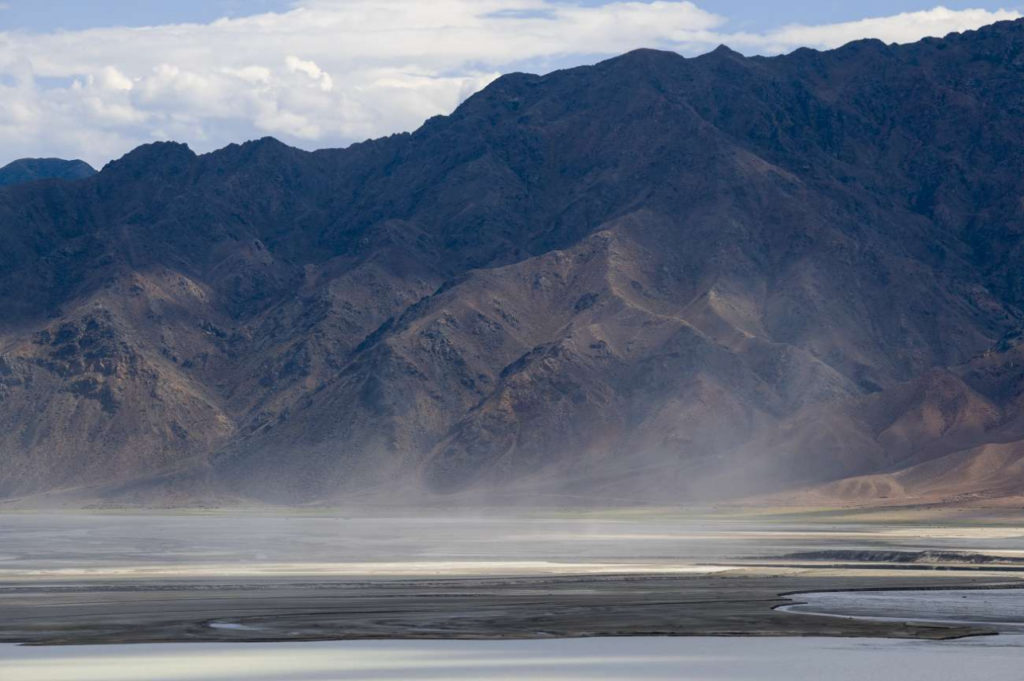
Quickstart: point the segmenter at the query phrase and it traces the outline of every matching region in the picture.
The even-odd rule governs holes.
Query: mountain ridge
[[[14,186],[0,191],[0,236],[12,245],[0,259],[0,405],[0,495],[15,496],[75,487],[103,494],[238,495],[293,502],[338,498],[396,484],[450,493],[482,485],[666,501],[762,492],[867,475],[886,475],[1018,435],[1012,414],[1020,401],[1012,361],[1023,325],[1024,279],[1020,275],[1024,147],[1016,117],[1024,108],[1024,88],[1015,77],[1024,48],[1024,23],[1011,22],[900,47],[865,40],[830,52],[801,50],[782,57],[746,58],[726,48],[692,59],[650,49],[544,76],[509,74],[416,131],[333,150],[302,152],[267,138],[200,155],[177,143],[146,144],[81,183]]]

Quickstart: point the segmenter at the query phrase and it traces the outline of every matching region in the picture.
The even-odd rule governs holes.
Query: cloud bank
[[[153,139],[177,139],[204,151],[249,138],[271,135],[305,148],[344,145],[357,140],[413,129],[431,115],[450,112],[460,101],[505,71],[573,65],[643,46],[672,49],[692,56],[724,42],[747,54],[774,54],[805,46],[828,49],[858,38],[875,37],[888,42],[907,42],[1022,16],[1017,11],[951,10],[943,8],[831,25],[790,25],[759,34],[728,32],[728,20],[687,1],[619,2],[585,6],[545,0],[303,0],[287,11],[212,22],[135,28],[109,28],[46,34],[0,33],[0,163],[22,156],[81,157],[97,165]]]

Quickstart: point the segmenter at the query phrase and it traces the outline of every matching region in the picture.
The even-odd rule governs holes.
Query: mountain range
[[[602,504],[634,499],[676,502],[793,490],[845,502],[930,503],[1014,498],[1024,487],[1024,22],[1007,22],[900,47],[866,39],[826,53],[805,49],[780,57],[745,57],[725,47],[692,60],[670,52],[639,50],[598,64],[544,75],[508,74],[417,131],[337,149],[305,153],[268,138],[198,156],[181,143],[142,146],[89,177],[15,183],[0,192],[0,497],[54,494],[133,500],[260,499],[293,503],[346,500],[375,491],[396,495],[515,489]]]

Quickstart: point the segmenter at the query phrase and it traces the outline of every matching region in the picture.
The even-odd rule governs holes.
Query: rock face
[[[0,169],[0,186],[6,186],[39,180],[52,179],[65,179],[70,180],[83,179],[96,174],[96,170],[82,160],[67,160],[52,158],[45,159],[21,159],[10,163]]]
[[[79,183],[27,183],[0,192],[0,495],[75,489],[91,494],[247,495],[284,501],[335,499],[395,485],[444,492],[495,486],[609,502],[625,498],[677,501],[888,475],[952,491],[1008,494],[1024,485],[1013,442],[1024,441],[1021,307],[1024,302],[1024,23],[1002,23],[974,32],[897,47],[867,40],[825,53],[804,50],[779,58],[745,58],[724,48],[695,59],[649,50],[546,76],[509,74],[419,131],[340,149],[306,153],[266,139],[200,156],[172,142],[143,146]],[[997,461],[1005,476],[949,472]]]

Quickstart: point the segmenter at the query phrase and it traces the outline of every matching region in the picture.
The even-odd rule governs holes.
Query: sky
[[[877,0],[762,1],[720,0],[166,0],[0,0],[0,164],[25,156],[81,158],[98,167],[148,141],[170,139],[185,142],[200,153],[268,134],[301,148],[333,147],[416,128],[431,115],[450,113],[460,102],[501,74],[513,71],[543,72],[597,61],[641,46],[668,49],[693,57],[724,43],[745,54],[780,54],[804,46],[825,50],[865,36],[902,43],[1024,16],[1024,2]]]

